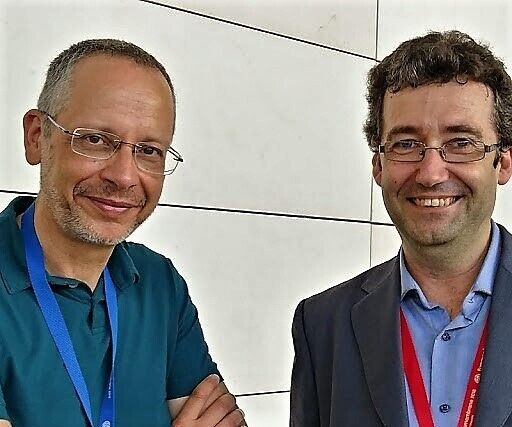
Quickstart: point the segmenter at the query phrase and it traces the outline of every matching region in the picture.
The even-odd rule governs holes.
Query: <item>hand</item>
[[[173,422],[173,427],[241,427],[246,426],[243,412],[237,408],[234,396],[230,394],[217,375],[213,374],[204,379],[194,390],[188,398],[186,402]]]

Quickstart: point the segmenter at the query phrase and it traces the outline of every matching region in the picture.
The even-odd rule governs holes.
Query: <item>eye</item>
[[[91,145],[99,146],[100,145],[113,145],[113,143],[109,138],[104,135],[100,134],[94,134],[90,133],[92,134],[84,134],[79,136],[80,139],[85,142]]]
[[[400,141],[390,142],[388,147],[388,151],[391,151],[398,154],[406,154],[416,150],[421,146],[419,142],[415,140],[410,139],[398,140]]]
[[[147,157],[151,157],[160,158],[164,156],[164,154],[162,150],[154,146],[150,145],[139,145],[137,149],[139,155],[142,155]]]
[[[478,148],[474,141],[468,138],[456,138],[445,143],[444,146],[446,151],[451,152],[464,153],[476,151],[474,150]]]

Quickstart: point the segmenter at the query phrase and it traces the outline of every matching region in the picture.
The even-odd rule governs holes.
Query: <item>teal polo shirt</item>
[[[115,284],[118,298],[119,335],[115,374],[116,388],[116,419],[118,427],[168,427],[171,423],[166,400],[189,395],[198,383],[209,374],[219,373],[209,354],[198,319],[197,311],[190,299],[185,281],[177,272],[170,260],[140,244],[123,242],[115,247],[108,266]],[[27,272],[22,235],[15,218],[33,202],[33,198],[20,197],[13,200],[0,216],[0,418],[10,420],[14,427],[89,427],[86,416],[38,306]],[[65,320],[90,394],[95,427],[99,420],[99,411],[110,368],[111,354],[111,340],[103,284],[99,283],[93,293],[85,283],[74,279],[47,275]]]

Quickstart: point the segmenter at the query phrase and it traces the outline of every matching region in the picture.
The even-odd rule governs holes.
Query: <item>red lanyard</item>
[[[404,369],[412,400],[415,413],[420,427],[435,427],[418,360],[408,325],[402,310],[400,310],[401,341]],[[475,356],[472,367],[457,427],[471,427],[473,424],[477,406],[478,392],[481,374],[488,329],[488,322],[486,321]]]

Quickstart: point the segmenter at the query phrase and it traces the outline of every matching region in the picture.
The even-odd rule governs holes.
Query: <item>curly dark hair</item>
[[[367,81],[367,100],[369,108],[364,130],[370,150],[376,151],[381,141],[381,124],[383,100],[387,91],[395,92],[408,87],[416,87],[432,83],[446,83],[455,79],[462,84],[471,81],[483,83],[492,90],[494,97],[494,121],[501,148],[505,149],[512,146],[512,81],[505,68],[503,62],[494,55],[486,44],[479,44],[467,34],[457,31],[447,31],[445,32],[430,32],[426,35],[403,42],[399,47],[370,70]]]

